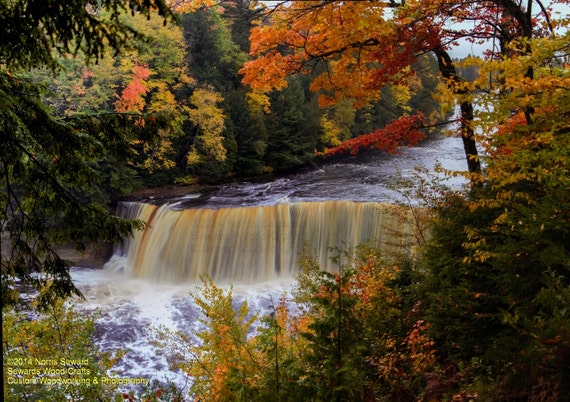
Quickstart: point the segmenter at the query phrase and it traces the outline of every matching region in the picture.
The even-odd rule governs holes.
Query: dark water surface
[[[204,207],[209,208],[272,205],[279,203],[292,202],[339,200],[347,200],[361,202],[392,202],[399,199],[399,193],[393,187],[395,180],[399,177],[413,177],[417,166],[433,173],[436,164],[447,170],[464,171],[467,167],[461,138],[434,134],[431,138],[414,147],[402,148],[400,154],[389,155],[383,152],[368,152],[364,155],[349,157],[338,163],[327,164],[318,168],[280,178],[270,182],[263,183],[245,182],[223,185],[203,194],[195,194],[171,200],[180,208],[191,208]],[[461,186],[465,182],[460,178],[452,178],[445,183],[451,186]]]

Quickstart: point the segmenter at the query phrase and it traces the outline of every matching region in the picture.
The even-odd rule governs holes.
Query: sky
[[[489,49],[493,46],[492,42],[482,45],[475,45],[464,40],[460,41],[460,45],[456,46],[451,49],[450,54],[453,58],[463,58],[470,55],[480,56],[485,50]],[[553,13],[552,20],[558,20],[562,18],[568,18],[570,15],[570,5],[567,4],[563,5],[558,4],[553,6],[551,1],[543,1],[544,6],[553,8]],[[534,5],[533,9],[536,11],[540,11],[538,6]],[[465,23],[465,27],[468,28],[473,23]],[[562,31],[558,30],[557,34],[563,33]]]
[[[492,42],[482,45],[475,45],[464,40],[458,45],[451,48],[449,53],[454,58],[463,58],[470,55],[480,56],[486,50],[492,47]],[[559,4],[552,6],[552,0],[542,0],[542,3],[546,8],[553,7],[553,19],[556,20],[570,16],[570,4],[561,5]],[[264,1],[270,7],[283,3],[281,1],[271,1]],[[536,12],[540,12],[540,8],[534,0],[533,9]],[[467,28],[473,23],[465,23]],[[523,2],[526,0],[517,0]],[[362,0],[355,0],[360,1]]]

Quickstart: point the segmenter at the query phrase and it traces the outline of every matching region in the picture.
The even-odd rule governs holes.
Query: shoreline
[[[84,252],[76,251],[73,245],[58,245],[54,247],[54,249],[60,258],[69,261],[71,266],[76,267],[94,269],[102,269],[103,265],[107,262],[112,255],[114,247],[112,244],[102,243],[98,244],[88,244]],[[3,258],[8,258],[11,249],[9,233],[7,232],[1,232],[1,254]]]

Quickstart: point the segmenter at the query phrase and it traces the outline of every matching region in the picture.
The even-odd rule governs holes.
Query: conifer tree
[[[275,170],[290,170],[306,163],[314,157],[314,152],[319,134],[317,116],[314,108],[308,100],[299,77],[291,77],[290,86],[283,91],[274,93],[272,101],[272,112],[268,117],[268,127],[269,135],[266,156],[267,163]]]
[[[82,252],[89,242],[116,242],[142,225],[138,222],[127,221],[114,217],[105,206],[105,197],[99,189],[99,179],[92,165],[109,153],[121,158],[129,157],[131,136],[155,132],[163,122],[157,119],[138,126],[130,115],[76,115],[64,118],[57,117],[43,102],[45,88],[28,80],[23,71],[44,66],[55,71],[61,67],[56,56],[80,56],[93,63],[104,56],[107,49],[119,50],[141,35],[120,20],[121,13],[128,11],[149,16],[151,9],[156,9],[163,17],[172,15],[163,0],[127,1],[103,0],[94,4],[74,0],[62,3],[33,0],[2,1],[0,8],[0,23],[3,28],[0,34],[0,176],[0,215],[2,234],[2,306],[17,302],[21,291],[37,292],[38,306],[50,304],[57,298],[79,293],[69,276],[69,263],[60,258],[53,246],[69,242]]]

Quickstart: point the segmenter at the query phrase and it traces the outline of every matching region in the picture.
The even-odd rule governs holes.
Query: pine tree
[[[292,77],[288,88],[281,92],[273,94],[272,105],[272,112],[268,117],[269,121],[267,125],[269,134],[266,156],[267,164],[272,167],[274,171],[287,171],[305,164],[313,159],[319,133],[317,115],[314,108],[308,100],[299,77]]]
[[[106,207],[98,176],[92,166],[109,153],[123,159],[131,154],[130,141],[133,136],[155,132],[163,122],[158,119],[150,121],[144,126],[134,124],[133,117],[121,115],[77,115],[61,118],[43,103],[45,88],[25,78],[24,69],[46,67],[56,71],[60,68],[57,56],[79,55],[89,61],[96,61],[105,55],[106,49],[118,50],[128,45],[131,39],[141,36],[120,20],[121,13],[130,10],[150,16],[150,9],[157,9],[163,17],[171,14],[162,0],[140,2],[102,0],[97,6],[79,1],[51,2],[32,0],[2,2],[0,9],[0,22],[3,28],[0,34],[0,176],[0,215],[2,234],[2,306],[19,301],[19,292],[29,290],[37,297],[39,306],[46,306],[58,298],[79,293],[69,276],[69,263],[60,258],[54,249],[55,245],[69,242],[82,252],[89,242],[116,242],[142,226],[140,222],[123,220],[113,216]]]

